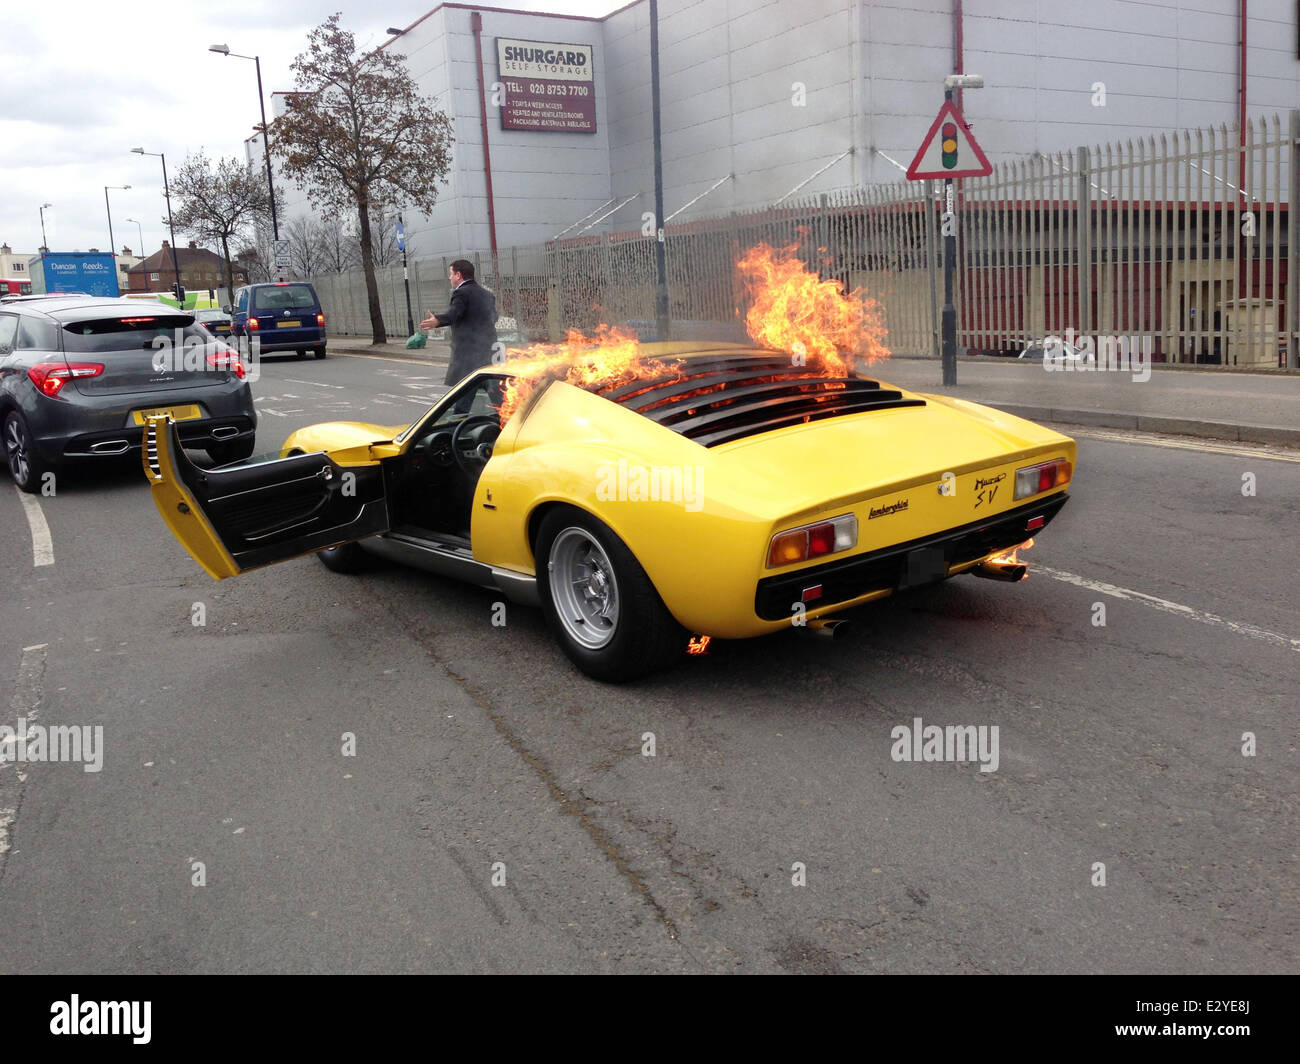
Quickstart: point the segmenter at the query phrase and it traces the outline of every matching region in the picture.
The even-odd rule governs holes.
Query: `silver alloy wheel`
[[[579,645],[590,650],[600,650],[613,639],[619,618],[619,590],[613,567],[602,546],[583,528],[571,526],[558,533],[551,545],[548,564],[548,575],[555,612],[566,633]]]
[[[6,455],[12,478],[16,483],[25,484],[28,479],[30,468],[27,454],[28,446],[22,423],[17,416],[12,416],[6,419],[4,440]]]

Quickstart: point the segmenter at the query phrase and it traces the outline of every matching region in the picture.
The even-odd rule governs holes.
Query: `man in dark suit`
[[[419,325],[423,331],[451,325],[451,359],[445,381],[449,385],[454,385],[475,369],[491,364],[497,337],[495,327],[497,313],[494,295],[474,281],[474,264],[462,259],[452,262],[449,268],[449,281],[453,289],[449,309],[431,315]]]

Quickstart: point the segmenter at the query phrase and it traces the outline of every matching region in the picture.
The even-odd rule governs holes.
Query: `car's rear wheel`
[[[365,554],[362,548],[356,542],[340,544],[317,552],[317,556],[325,566],[335,572],[349,574],[359,572],[364,566]]]
[[[35,452],[32,437],[24,418],[18,411],[10,411],[5,417],[3,423],[3,443],[6,462],[13,481],[23,492],[34,493],[40,492],[44,475],[51,469]]]
[[[323,359],[327,357],[327,350],[325,345],[320,345],[314,349],[314,354],[317,359]]]
[[[667,610],[650,580],[627,546],[604,524],[583,511],[565,507],[551,511],[543,521],[537,539],[538,578],[540,597],[549,622],[567,656],[587,675],[609,682],[622,682],[639,677],[670,664],[686,643],[686,633]]]

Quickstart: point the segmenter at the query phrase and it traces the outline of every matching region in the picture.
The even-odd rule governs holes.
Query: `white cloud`
[[[0,199],[0,241],[20,252],[35,251],[40,243],[40,204],[55,204],[45,212],[49,244],[55,251],[108,248],[108,225],[103,186],[132,185],[129,191],[110,191],[116,247],[139,244],[137,227],[124,221],[129,217],[141,220],[147,252],[157,250],[166,233],[160,159],[129,153],[134,146],[165,154],[169,175],[176,172],[188,154],[204,149],[210,157],[244,156],[243,142],[259,119],[254,63],[209,52],[210,44],[225,44],[234,52],[259,55],[268,112],[271,92],[294,88],[289,64],[305,47],[309,31],[338,9],[361,48],[375,47],[387,38],[386,27],[408,27],[436,5],[398,1],[382,9],[332,0],[225,0],[220,6],[186,0],[134,0],[128,5],[106,5],[100,0],[36,1],[7,14],[0,35],[0,143],[4,144],[5,193]],[[600,16],[623,5],[612,0],[505,0],[500,7]]]

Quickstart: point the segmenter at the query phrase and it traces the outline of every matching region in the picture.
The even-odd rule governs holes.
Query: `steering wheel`
[[[434,465],[442,467],[453,467],[455,463],[451,447],[451,433],[447,431],[437,431],[420,441],[416,446],[416,453],[422,453]]]
[[[480,415],[466,418],[457,425],[451,435],[451,451],[457,465],[469,478],[476,480],[492,455],[493,442],[500,436],[500,427],[497,417]],[[478,435],[471,436],[471,429]]]

